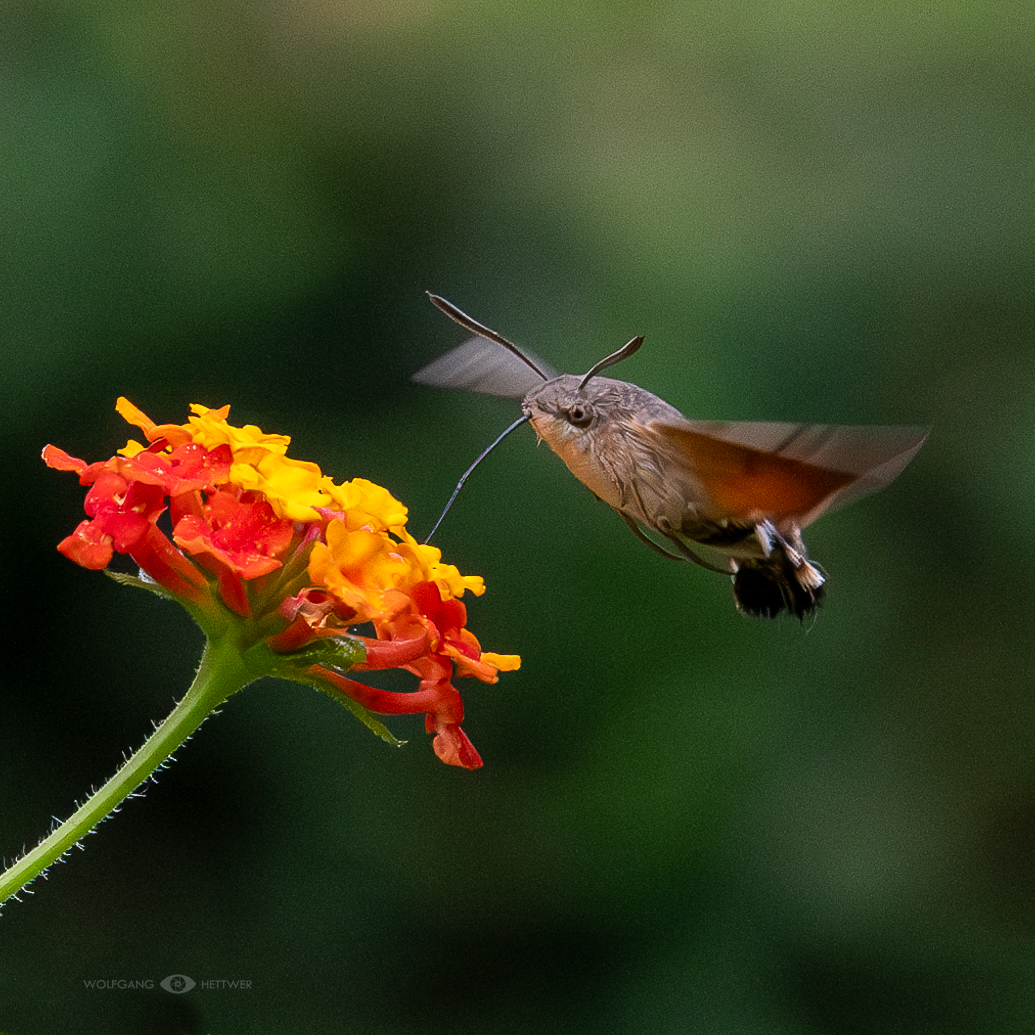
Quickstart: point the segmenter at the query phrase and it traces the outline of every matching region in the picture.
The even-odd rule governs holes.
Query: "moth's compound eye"
[[[591,406],[583,403],[574,403],[567,411],[565,415],[568,422],[574,426],[580,428],[588,427],[593,421],[595,415]]]

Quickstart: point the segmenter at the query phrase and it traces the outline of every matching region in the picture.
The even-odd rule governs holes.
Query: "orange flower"
[[[407,509],[382,487],[360,478],[338,486],[314,464],[287,458],[288,437],[227,424],[229,407],[213,410],[196,404],[186,425],[157,425],[125,399],[118,399],[117,410],[143,432],[147,445],[131,441],[108,460],[89,464],[49,444],[42,452],[48,466],[75,472],[88,490],[84,507],[87,517],[57,548],[84,568],[105,569],[116,553],[128,555],[140,569],[144,585],[180,600],[211,638],[232,631],[243,652],[261,643],[270,650],[275,672],[293,679],[288,661],[301,659],[297,677],[330,693],[348,696],[351,705],[386,714],[425,713],[437,755],[447,763],[476,769],[482,761],[460,727],[464,706],[451,678],[466,675],[494,684],[498,671],[518,668],[519,657],[484,652],[466,625],[466,609],[459,599],[465,592],[484,593],[483,581],[442,562],[438,549],[417,543],[405,528]],[[334,643],[345,638],[362,643],[366,657],[361,669],[400,668],[418,677],[420,685],[413,692],[386,692],[350,680],[334,665]],[[355,626],[372,623],[374,636],[357,635]]]

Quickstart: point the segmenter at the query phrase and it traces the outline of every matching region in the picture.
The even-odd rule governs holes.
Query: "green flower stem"
[[[272,667],[273,656],[263,644],[244,652],[231,633],[207,643],[196,677],[187,693],[149,738],[104,786],[98,790],[68,819],[54,830],[34,849],[16,862],[0,876],[0,903],[15,895],[93,829],[151,776],[194,732],[209,715],[231,695]]]

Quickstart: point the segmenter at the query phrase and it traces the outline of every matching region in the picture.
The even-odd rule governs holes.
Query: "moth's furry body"
[[[693,427],[675,407],[634,384],[598,376],[581,388],[582,377],[562,375],[528,391],[521,406],[537,433],[593,493],[617,512],[642,539],[644,527],[673,544],[683,557],[710,569],[734,575],[737,605],[752,614],[772,616],[785,608],[800,618],[812,610],[823,596],[825,576],[807,557],[798,524],[782,515],[779,525],[767,511],[735,512],[717,502],[675,441],[657,431],[659,425],[693,431]],[[673,556],[648,538],[644,540],[659,552]]]
[[[615,510],[638,537],[659,553],[732,575],[736,605],[749,614],[772,617],[785,610],[801,619],[814,609],[825,593],[825,573],[807,558],[801,530],[825,511],[890,484],[921,446],[926,435],[921,429],[775,423],[691,421],[666,402],[634,384],[598,376],[598,371],[632,354],[643,342],[637,337],[582,376],[553,374],[550,370],[437,296],[431,300],[454,320],[478,335],[420,371],[414,378],[427,383],[523,397],[522,410],[539,435],[596,496]],[[645,533],[650,532],[678,552],[665,549]]]
[[[706,502],[704,487],[677,455],[672,445],[652,432],[650,423],[658,419],[676,422],[686,421],[680,412],[661,399],[632,384],[599,376],[580,390],[580,377],[564,374],[529,391],[521,406],[537,433],[560,456],[572,473],[599,498],[625,516],[664,533],[665,529],[683,530],[686,524],[715,524],[732,515],[690,501]]]

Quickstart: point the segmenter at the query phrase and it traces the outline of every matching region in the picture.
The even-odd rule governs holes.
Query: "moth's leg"
[[[640,540],[657,553],[664,557],[677,561],[684,561],[686,557],[671,553],[660,546],[648,537],[646,535],[632,518],[618,510],[620,516],[634,534]]]
[[[680,550],[678,554],[669,552],[647,536],[632,518],[619,510],[618,512],[635,536],[660,555],[676,561],[691,561],[706,569],[720,574],[729,575],[729,569],[719,567],[706,561],[691,550],[677,537],[673,534],[666,533],[662,528],[657,529]]]
[[[729,574],[729,568],[724,568],[705,560],[686,544],[682,528],[678,531],[674,530],[666,517],[660,517],[656,526],[658,532],[665,536],[680,552],[684,558],[691,561],[708,570],[727,575]],[[702,545],[711,545],[706,544],[702,541]]]

